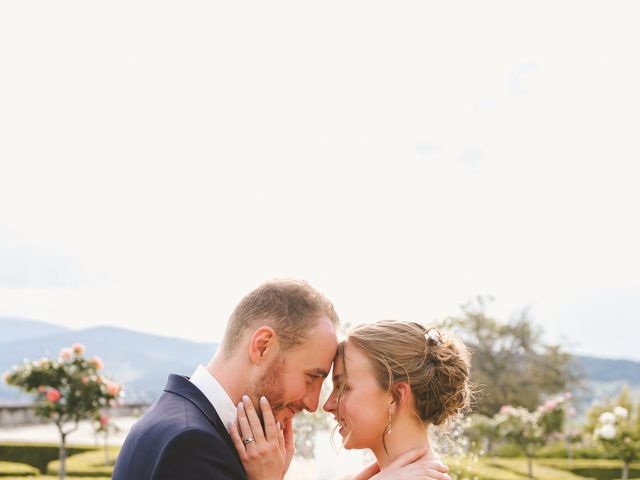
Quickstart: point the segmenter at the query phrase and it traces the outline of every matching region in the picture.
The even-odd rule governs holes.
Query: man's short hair
[[[275,279],[266,282],[245,296],[236,307],[229,318],[222,342],[222,347],[226,356],[231,355],[237,347],[244,333],[252,327],[258,328],[263,325],[271,326],[278,336],[282,350],[286,351],[303,343],[306,339],[308,331],[316,325],[318,320],[322,315],[326,315],[337,329],[339,325],[339,319],[331,302],[319,292],[304,281],[289,279]]]

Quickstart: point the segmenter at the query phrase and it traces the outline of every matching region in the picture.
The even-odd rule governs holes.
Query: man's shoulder
[[[174,434],[183,430],[194,429],[202,429],[210,431],[217,431],[199,407],[187,398],[175,394],[171,392],[164,392],[152,405],[145,413],[135,426],[139,429],[159,428],[168,433]]]

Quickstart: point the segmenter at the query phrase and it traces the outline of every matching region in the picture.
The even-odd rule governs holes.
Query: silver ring
[[[245,438],[242,440],[244,445],[248,445],[250,443],[255,441],[254,437],[250,437],[252,436]]]

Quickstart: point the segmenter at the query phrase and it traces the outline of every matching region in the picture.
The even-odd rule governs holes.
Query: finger
[[[403,454],[394,461],[388,468],[398,468],[410,464],[414,462],[426,454],[427,447],[421,447],[409,451]]]
[[[246,394],[242,398],[242,402],[250,425],[253,436],[255,439],[256,443],[261,443],[265,441],[264,435],[261,423],[257,413],[253,404],[250,398]]]
[[[242,439],[238,431],[238,428],[235,422],[231,422],[229,432],[232,439],[234,445],[242,461],[246,461],[247,457],[245,445],[243,444]]]
[[[423,477],[430,480],[451,480],[451,478],[448,474],[435,470],[427,469],[429,470],[424,471],[423,473]]]
[[[237,419],[239,427],[241,437],[244,439],[251,437],[255,438],[251,429],[244,406],[243,402],[240,402],[237,407]],[[246,449],[250,448],[255,442],[251,442],[245,445],[243,440],[243,444]]]
[[[272,410],[268,401],[266,397],[262,396],[259,401],[265,428],[265,434],[268,442],[277,441],[279,435],[278,430],[274,416]]]
[[[293,422],[292,418],[288,418],[285,422],[284,427],[284,433],[285,445],[288,452],[293,452],[295,447],[293,427],[292,422]]]
[[[449,470],[448,466],[437,460],[432,460],[434,461],[428,461],[427,463],[429,467],[430,468],[436,471],[447,474]]]
[[[276,427],[277,427],[277,434],[278,442],[280,450],[284,453],[286,451],[286,447],[285,443],[284,434],[282,426],[278,420]]]

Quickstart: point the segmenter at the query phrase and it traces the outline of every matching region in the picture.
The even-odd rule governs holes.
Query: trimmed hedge
[[[0,461],[4,461],[18,463],[26,464],[36,468],[43,473],[47,471],[48,464],[52,461],[58,459],[59,453],[59,446],[55,444],[19,443],[7,442],[0,445]],[[95,450],[95,447],[77,446],[67,446],[67,457],[79,453]]]
[[[605,451],[602,447],[577,447],[572,450],[573,458],[576,459],[615,459],[610,452]],[[551,458],[568,459],[568,450],[565,443],[556,443],[545,446],[537,450],[536,454],[536,458]]]
[[[94,450],[77,454],[67,458],[65,467],[67,475],[79,477],[111,477],[116,457],[121,448],[117,447],[109,447],[109,453],[110,465],[105,465],[105,454],[104,449]],[[47,470],[47,475],[57,475],[59,471],[59,459],[49,463]]]
[[[37,475],[40,473],[38,469],[29,465],[24,464],[20,463],[10,462],[6,462],[0,461],[0,477],[24,477]]]

